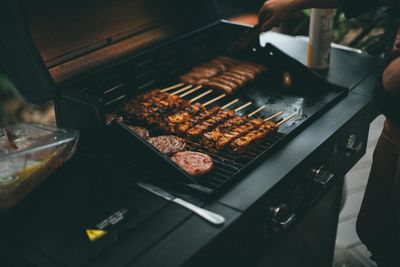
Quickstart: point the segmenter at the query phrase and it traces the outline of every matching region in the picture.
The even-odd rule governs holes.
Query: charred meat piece
[[[203,153],[186,151],[184,152],[180,152],[174,155],[171,159],[173,161],[180,167],[184,170],[189,174],[196,177],[202,176],[209,173],[213,170],[214,166],[213,161],[211,157]]]
[[[242,137],[235,140],[229,145],[229,149],[234,152],[239,154],[244,152],[248,148],[258,144],[269,136],[277,132],[278,128],[278,127],[275,123],[271,122],[265,122],[261,127],[257,129],[250,132]]]
[[[178,152],[185,151],[186,147],[186,144],[183,139],[180,138],[175,136],[169,135],[167,136],[161,136],[153,137],[148,139],[148,142],[152,145],[162,153],[171,156]]]
[[[215,149],[216,147],[216,142],[221,138],[223,138],[224,134],[237,127],[245,123],[249,120],[247,117],[236,116],[228,120],[211,131],[207,132],[203,134],[202,143],[206,147]]]
[[[200,138],[205,132],[209,131],[225,121],[230,118],[234,117],[235,112],[233,111],[225,111],[221,110],[213,116],[207,119],[202,121],[198,124],[186,131],[186,137],[192,140],[196,140]]]
[[[207,111],[207,110],[200,105],[200,104],[197,103],[195,104],[187,107],[181,111],[178,112],[173,114],[168,115],[161,119],[158,125],[162,129],[166,132],[173,134],[177,134],[182,133],[182,131],[185,124],[190,125],[190,121],[198,114],[202,114]]]
[[[147,101],[139,103],[136,103],[136,106],[132,108],[133,114],[131,112],[128,116],[134,117],[141,120],[145,120],[152,124],[160,122],[162,118],[170,114],[176,113],[192,106],[190,102],[182,99],[178,96],[173,96],[171,95],[167,98],[162,100],[154,101]]]
[[[150,136],[149,131],[146,129],[142,127],[137,126],[133,126],[129,125],[128,128],[144,139],[148,139]]]
[[[205,120],[213,116],[221,110],[218,106],[213,108],[199,113],[193,116],[188,120],[187,120],[182,123],[178,123],[178,125],[176,125],[176,132],[180,135],[185,135],[186,137],[186,132],[191,128]]]
[[[239,126],[228,132],[223,134],[217,141],[215,144],[215,149],[219,150],[223,149],[236,139],[241,137],[241,136],[245,135],[251,131],[262,125],[263,125],[264,121],[261,119],[256,118],[258,119],[252,119],[246,123],[240,126]]]
[[[105,120],[106,120],[106,124],[109,125],[114,121],[123,121],[123,117],[117,114],[117,112],[112,112],[108,114],[107,113]]]

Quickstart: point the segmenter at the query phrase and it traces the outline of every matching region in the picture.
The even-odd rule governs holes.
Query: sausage
[[[246,81],[229,76],[223,74],[223,75],[218,76],[218,78],[234,83],[239,87],[245,86],[243,85],[247,82]]]
[[[246,77],[247,80],[250,81],[248,80],[253,80],[255,79],[255,75],[246,71],[239,69],[230,69],[229,72],[232,73],[233,73]]]
[[[215,82],[221,83],[222,84],[228,86],[233,89],[233,90],[237,88],[237,84],[234,83],[230,81],[226,80],[225,80],[222,78],[218,76],[219,77],[216,77],[210,80],[210,81]]]
[[[223,91],[228,94],[232,94],[233,93],[233,89],[231,87],[221,84],[217,82],[213,82],[211,81],[206,84],[206,86],[207,86],[214,89]]]

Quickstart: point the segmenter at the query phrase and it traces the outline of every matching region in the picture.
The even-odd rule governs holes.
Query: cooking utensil
[[[240,39],[232,43],[226,51],[230,54],[235,54],[244,50],[253,44],[258,44],[259,40],[259,37],[261,33],[261,24],[257,24],[247,32],[240,37]]]
[[[221,225],[225,223],[225,218],[222,216],[213,212],[206,210],[186,201],[175,196],[156,186],[145,183],[138,183],[138,186],[158,196],[167,200],[175,203],[190,210],[199,216],[213,224],[217,225]]]

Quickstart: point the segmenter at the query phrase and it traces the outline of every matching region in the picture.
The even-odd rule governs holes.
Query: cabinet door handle
[[[345,147],[344,149],[346,153],[355,154],[359,153],[363,147],[364,145],[363,141],[362,143],[361,141],[357,146],[349,147]]]
[[[274,225],[273,226],[275,232],[280,232],[285,230],[289,228],[295,222],[296,214],[292,214],[290,215],[284,219],[278,220],[273,220]]]
[[[270,208],[270,210],[272,218],[271,223],[272,221],[272,228],[274,232],[282,232],[286,230],[295,222],[296,214],[294,213],[289,213],[289,209],[287,205],[283,204],[281,204]]]

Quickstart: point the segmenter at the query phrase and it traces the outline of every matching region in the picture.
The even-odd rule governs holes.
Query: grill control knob
[[[312,168],[310,171],[310,174],[311,178],[314,182],[314,183],[323,188],[326,188],[334,178],[335,176],[334,174],[328,171],[324,165],[322,165],[316,168]]]
[[[296,214],[292,213],[290,213],[288,206],[284,204],[279,204],[281,205],[274,206],[270,208],[270,213],[272,226],[272,230],[275,232],[282,232],[289,228],[295,221]]]

